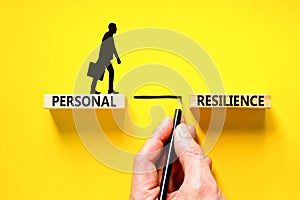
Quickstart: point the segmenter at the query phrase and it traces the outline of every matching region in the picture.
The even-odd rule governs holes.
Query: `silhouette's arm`
[[[113,49],[113,53],[117,59],[118,58],[119,58],[115,45],[113,37],[112,39],[112,49],[113,47],[112,51]]]
[[[118,64],[121,64],[121,61],[119,57],[115,46],[114,40],[112,37],[112,41],[113,53],[117,59]]]

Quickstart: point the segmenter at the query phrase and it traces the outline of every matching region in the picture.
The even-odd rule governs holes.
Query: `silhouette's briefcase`
[[[102,66],[98,60],[96,63],[90,62],[87,74],[87,76],[94,78],[96,78],[100,80],[103,80],[103,74],[105,70],[105,67],[103,65]]]

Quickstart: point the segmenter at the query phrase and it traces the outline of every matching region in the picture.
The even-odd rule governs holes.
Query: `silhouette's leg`
[[[103,73],[100,79],[102,81],[103,81],[104,75],[106,73]]]
[[[114,75],[114,69],[111,63],[107,68],[107,69],[109,72],[109,87],[108,91],[112,92],[113,91],[113,87]]]
[[[91,85],[91,89],[90,94],[95,94],[96,92],[96,88],[98,80],[97,78],[94,78]]]

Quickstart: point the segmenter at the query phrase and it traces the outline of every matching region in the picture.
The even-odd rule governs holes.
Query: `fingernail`
[[[163,120],[159,126],[157,127],[160,129],[164,127],[167,123],[168,121],[168,117],[164,119]]]
[[[189,137],[189,132],[185,124],[180,124],[178,127],[178,131],[180,136],[183,137]]]
[[[162,124],[165,125],[167,124],[170,118],[171,117],[167,117],[163,120]]]

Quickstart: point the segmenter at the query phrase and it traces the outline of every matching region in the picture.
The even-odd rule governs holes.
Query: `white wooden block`
[[[190,97],[190,107],[209,108],[219,108],[252,108],[270,108],[271,106],[271,95],[267,94],[191,94]]]
[[[45,94],[44,97],[44,108],[49,109],[121,109],[125,108],[125,96],[122,94],[102,94],[98,95],[90,94]]]

